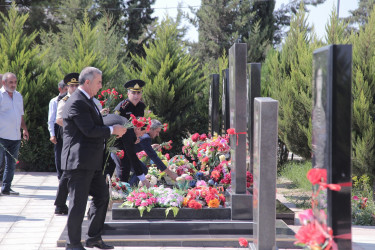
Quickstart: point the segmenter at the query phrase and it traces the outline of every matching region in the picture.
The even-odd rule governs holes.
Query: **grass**
[[[312,186],[308,179],[306,177],[307,172],[312,168],[312,165],[310,161],[293,161],[285,164],[282,168],[279,173],[279,175],[290,180],[291,181],[296,185],[296,187],[301,189],[305,191],[310,191],[312,190]]]

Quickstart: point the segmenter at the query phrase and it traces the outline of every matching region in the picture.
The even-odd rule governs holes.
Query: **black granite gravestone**
[[[314,168],[327,168],[327,183],[341,184],[342,188],[339,192],[328,190],[327,197],[327,225],[333,229],[334,240],[338,245],[338,249],[351,249],[352,245],[351,240],[351,116],[352,112],[351,101],[352,65],[352,45],[330,45],[314,51],[313,59],[313,90],[312,135],[312,144],[313,156],[312,161]]]
[[[253,160],[254,144],[253,146],[254,136],[253,132],[254,124],[254,98],[261,96],[261,63],[247,63],[247,75],[248,83],[247,87],[248,97],[248,119],[247,123],[248,133],[249,153],[250,159],[250,172],[253,173]]]
[[[210,86],[209,107],[209,131],[212,135],[216,132],[218,135],[220,132],[220,127],[219,106],[219,78],[220,78],[219,74],[213,74],[211,75],[212,81]]]
[[[231,155],[232,167],[231,171],[232,183],[231,187],[232,187],[231,199],[232,205],[232,219],[245,220],[252,219],[252,195],[247,191],[246,184],[246,161],[247,117],[247,88],[246,71],[247,49],[247,43],[236,43],[229,49],[229,76],[230,98],[230,124],[231,128],[234,128],[237,134],[231,136],[230,144],[231,148]]]
[[[227,129],[231,128],[230,127],[230,123],[229,106],[230,93],[229,90],[229,69],[224,69],[222,72],[223,77],[222,84],[222,133],[223,135],[226,134]]]

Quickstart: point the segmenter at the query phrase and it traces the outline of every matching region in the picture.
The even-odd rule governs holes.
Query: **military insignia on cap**
[[[78,82],[79,77],[79,73],[69,73],[71,74],[67,74],[64,78],[64,83],[68,85],[75,84],[79,84],[79,80]]]
[[[145,84],[145,82],[144,81],[139,79],[134,79],[136,80],[131,80],[125,83],[124,86],[126,89],[134,91],[141,91],[143,87]]]

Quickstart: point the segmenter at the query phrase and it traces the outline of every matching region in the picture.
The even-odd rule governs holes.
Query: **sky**
[[[307,8],[311,11],[308,14],[308,21],[310,25],[314,24],[315,31],[319,37],[323,39],[325,36],[325,26],[329,19],[330,14],[334,6],[336,6],[339,0],[326,0],[326,2],[316,7],[310,6]],[[175,18],[177,14],[177,6],[180,1],[183,5],[183,11],[189,11],[188,6],[193,6],[199,8],[201,0],[156,0],[153,6],[155,8],[153,17],[159,17],[160,21],[167,13],[170,17]],[[358,0],[340,0],[339,13],[339,17],[346,17],[350,15],[349,10],[353,10],[357,8],[358,4]],[[183,24],[189,27],[189,29],[186,38],[191,41],[198,41],[198,33],[195,27],[187,23]],[[290,1],[286,0],[276,0],[275,10],[279,8],[282,4],[286,4]]]

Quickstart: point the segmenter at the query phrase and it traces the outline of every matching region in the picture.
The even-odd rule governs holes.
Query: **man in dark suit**
[[[102,249],[113,249],[113,246],[106,245],[102,240],[101,235],[104,224],[109,198],[108,189],[102,171],[103,163],[104,145],[105,139],[109,138],[111,134],[121,137],[126,132],[126,128],[120,125],[116,125],[108,127],[103,125],[103,121],[99,111],[92,99],[102,87],[102,72],[94,67],[85,67],[79,75],[79,81],[80,85],[67,101],[63,113],[63,120],[64,130],[63,139],[62,162],[61,167],[64,171],[68,179],[68,186],[70,198],[68,218],[67,222],[68,236],[66,249],[79,250],[84,249],[81,243],[81,239],[82,223],[84,216],[87,203],[88,195],[93,196],[90,208],[89,221],[89,225],[87,234],[86,247],[96,247]]]

